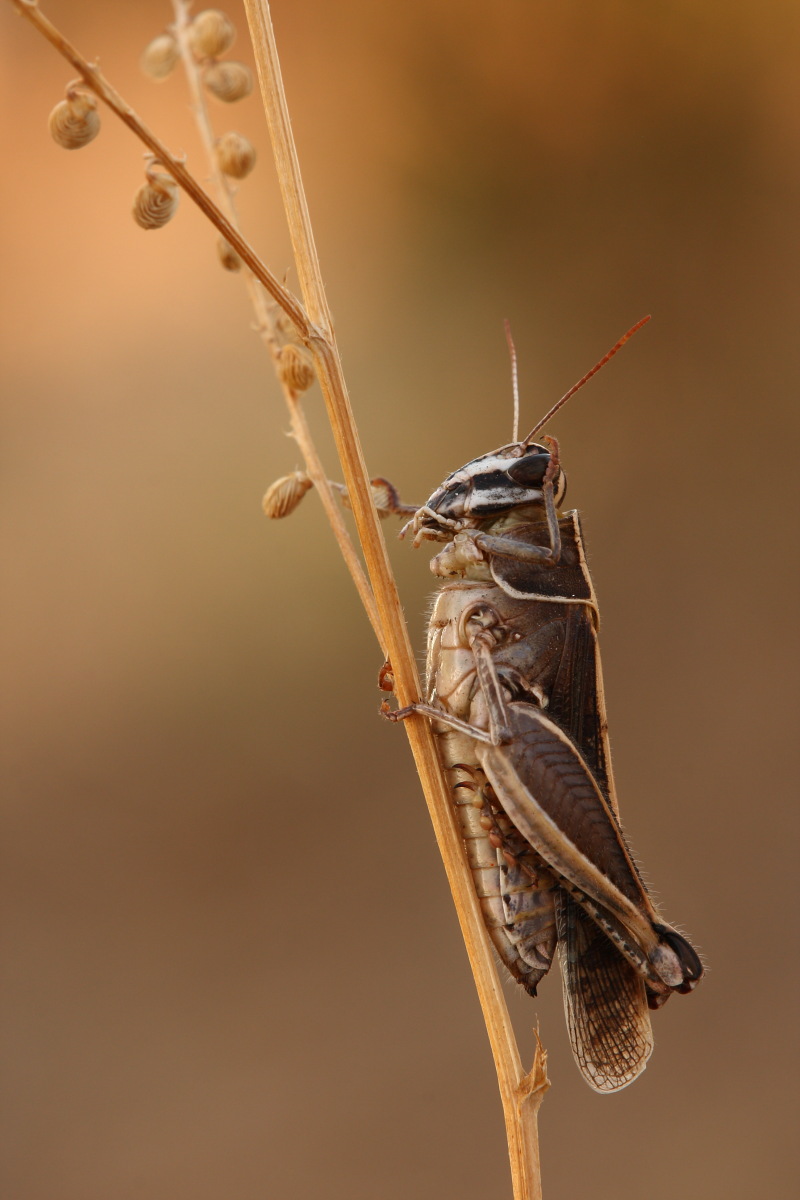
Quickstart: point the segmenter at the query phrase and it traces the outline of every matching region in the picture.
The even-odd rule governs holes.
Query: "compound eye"
[[[541,486],[546,471],[550,461],[550,455],[546,453],[538,453],[522,457],[509,466],[506,473],[515,482],[522,486],[535,488]]]

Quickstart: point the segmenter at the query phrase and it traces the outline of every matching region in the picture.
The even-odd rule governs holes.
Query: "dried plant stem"
[[[252,273],[251,283],[261,334],[273,355],[277,347],[269,308],[255,279],[288,315],[314,355],[374,595],[360,586],[353,563],[361,570],[351,542],[337,537],[379,640],[393,667],[397,698],[403,706],[419,699],[420,687],[414,657],[374,503],[347,392],[324,291],[288,115],[267,0],[244,0],[306,308],[278,281],[239,232],[231,196],[223,211],[166,146],[152,133],[94,65],[90,64],[39,11],[36,0],[9,0],[71,65],[89,87],[140,138],[235,250]],[[430,727],[426,719],[416,716],[404,722],[453,896],[490,1039],[504,1111],[515,1200],[541,1200],[537,1127],[537,1111],[547,1087],[546,1055],[538,1041],[532,1071],[524,1072],[497,971]],[[318,487],[334,531],[343,522],[327,485],[296,395],[289,397],[293,433],[306,459],[309,474]]]
[[[282,378],[279,368],[280,346],[273,314],[262,287],[251,269],[244,269],[243,279],[254,311],[261,340],[271,357],[290,417],[292,435],[300,450],[308,473],[321,499],[326,515],[378,642],[386,653],[374,597],[360,560],[346,527],[339,503],[334,495],[311,435],[303,410],[301,397]],[[216,141],[201,83],[199,70],[189,42],[190,0],[172,0],[175,17],[174,29],[189,87],[196,124],[209,161],[209,166],[220,209],[232,226],[239,232],[239,222],[234,197],[234,189],[219,167],[216,152]]]
[[[294,142],[267,0],[244,0],[304,301],[311,320],[324,334],[310,340],[365,558],[395,679],[395,691],[402,706],[417,700],[421,692],[414,657],[379,522],[371,497],[369,481],[345,383],[324,288]],[[525,1074],[450,799],[429,723],[415,716],[405,724],[454,899],[484,1015],[495,1062],[505,1116],[515,1200],[538,1200],[541,1195],[537,1126],[537,1111],[547,1087],[546,1058],[539,1041],[531,1074]]]

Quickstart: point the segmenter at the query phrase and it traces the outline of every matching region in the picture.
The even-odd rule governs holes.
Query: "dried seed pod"
[[[216,146],[216,156],[219,167],[224,174],[237,179],[243,179],[249,174],[255,165],[256,157],[256,152],[249,140],[239,133],[231,131],[222,135],[218,140]]]
[[[160,228],[170,221],[178,207],[179,195],[179,188],[171,176],[157,169],[161,164],[152,164],[147,171],[147,182],[139,189],[134,198],[133,209],[134,220],[145,230]]]
[[[308,389],[314,381],[315,374],[313,358],[310,352],[306,349],[293,343],[288,343],[281,349],[279,363],[279,372],[282,380],[293,392],[302,392]]]
[[[192,22],[189,31],[189,41],[196,58],[201,59],[217,57],[229,49],[235,40],[236,32],[234,25],[225,14],[217,10],[206,10],[199,13]]]
[[[98,101],[94,95],[70,86],[66,92],[66,98],[55,106],[49,116],[49,126],[51,135],[57,144],[66,149],[78,149],[86,145],[96,137],[100,130],[100,119],[96,110]]]
[[[242,268],[242,260],[239,255],[225,238],[220,236],[217,241],[217,251],[221,264],[225,270],[237,272]]]
[[[205,87],[218,99],[224,102],[231,103],[246,97],[252,91],[253,83],[252,75],[247,66],[242,63],[233,61],[212,62],[204,69],[202,77]]]
[[[140,60],[140,66],[144,73],[156,80],[166,79],[180,58],[180,50],[176,40],[170,33],[164,33],[152,40],[145,49]]]
[[[269,487],[262,500],[262,505],[265,515],[272,519],[282,518],[290,514],[298,505],[306,493],[313,485],[311,480],[305,472],[295,471],[289,475],[279,478]]]

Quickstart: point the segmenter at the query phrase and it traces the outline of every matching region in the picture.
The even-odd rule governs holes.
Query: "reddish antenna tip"
[[[573,387],[569,389],[533,428],[525,438],[523,443],[529,443],[533,437],[567,401],[574,394],[582,387],[623,347],[629,339],[651,319],[652,315],[648,314],[635,323],[614,345]]]

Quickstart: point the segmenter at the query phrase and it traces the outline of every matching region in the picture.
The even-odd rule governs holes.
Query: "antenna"
[[[511,362],[514,409],[512,442],[518,442],[519,419],[520,413],[517,356],[508,318],[504,319],[504,325]]]
[[[651,316],[647,315],[634,324],[596,364],[573,387],[569,389],[533,428],[526,437],[523,444],[529,443],[533,437],[554,415],[567,401],[574,394],[590,380],[625,344],[638,330],[650,320]]]

